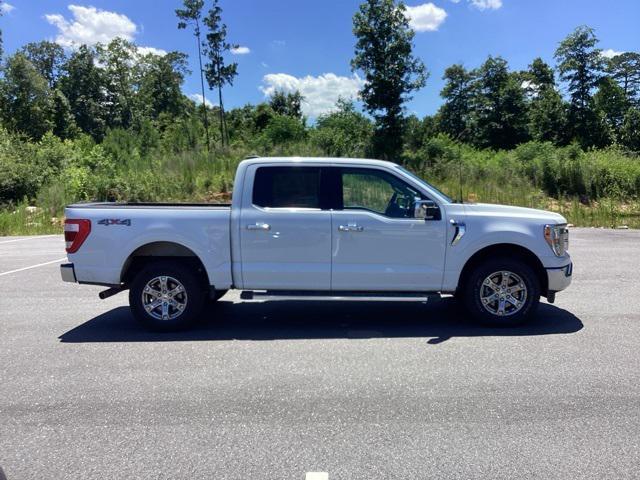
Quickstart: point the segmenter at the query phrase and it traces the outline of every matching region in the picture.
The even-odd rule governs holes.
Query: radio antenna
[[[459,201],[461,204],[464,203],[463,198],[463,188],[462,184],[463,180],[463,169],[462,150],[461,139],[463,135],[467,133],[468,128],[467,126],[464,130],[457,135],[456,139],[458,150],[458,156],[459,178]]]
[[[462,176],[462,150],[460,144],[458,145],[458,149],[459,177],[459,200],[462,205],[464,203],[463,198]]]

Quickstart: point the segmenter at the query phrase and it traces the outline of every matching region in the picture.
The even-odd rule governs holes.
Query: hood
[[[474,204],[464,204],[465,212],[467,215],[471,215],[499,217],[519,218],[535,220],[539,220],[546,223],[567,223],[566,219],[560,214],[548,211],[536,209],[512,206],[480,203]]]

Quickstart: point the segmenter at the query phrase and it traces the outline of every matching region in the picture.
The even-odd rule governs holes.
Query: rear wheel
[[[187,265],[177,261],[163,260],[148,264],[139,271],[132,282],[129,293],[129,303],[135,318],[148,328],[157,331],[175,331],[191,326],[201,313],[204,304],[205,290],[200,279],[195,271]]]
[[[525,263],[519,260],[510,258],[488,260],[478,265],[471,271],[466,280],[463,293],[463,298],[466,309],[478,320],[485,324],[496,326],[515,326],[520,325],[529,320],[534,313],[539,303],[540,291],[540,283],[533,270]]]

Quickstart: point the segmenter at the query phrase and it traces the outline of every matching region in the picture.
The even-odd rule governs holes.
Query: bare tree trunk
[[[221,143],[224,148],[226,141],[225,135],[224,118],[224,109],[222,97],[222,89],[220,85],[218,85],[219,103],[219,115],[220,125]]]
[[[199,62],[201,83],[202,101],[203,120],[205,128],[206,135],[207,151],[210,152],[210,143],[208,123],[208,119],[206,106],[205,93],[203,73],[202,60],[201,48],[200,31],[199,23],[197,19],[196,20],[197,34],[196,34],[198,49]]]
[[[221,138],[221,142],[223,147],[228,145],[228,135],[227,135],[225,119],[224,108],[222,94],[222,83],[219,77],[218,87],[219,105],[220,128]],[[218,74],[220,74],[220,63],[218,59],[217,64]]]

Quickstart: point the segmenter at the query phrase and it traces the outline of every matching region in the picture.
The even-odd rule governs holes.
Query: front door
[[[432,220],[414,219],[414,203],[416,199],[426,199],[425,195],[388,171],[372,168],[339,168],[338,182],[342,193],[338,208],[332,212],[332,265],[331,290],[372,291],[437,291],[441,289],[444,264],[446,227],[443,219],[438,216]]]
[[[240,229],[243,288],[250,289],[311,290],[329,290],[331,278],[331,212],[322,208],[321,168],[309,166],[257,166],[248,170],[247,176],[254,179],[254,184],[245,190],[240,220]]]

